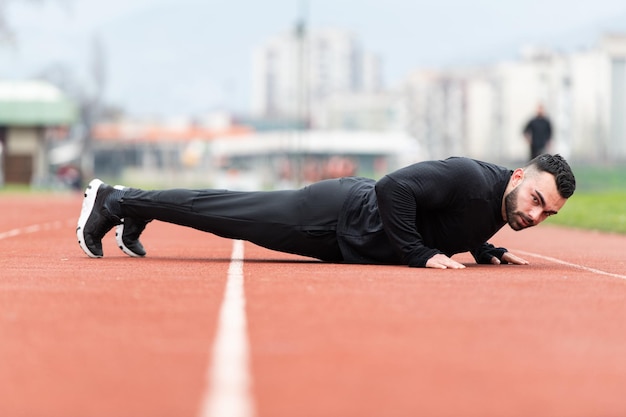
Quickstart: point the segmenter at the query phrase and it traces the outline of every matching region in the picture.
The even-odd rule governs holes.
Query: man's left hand
[[[520,265],[526,265],[530,263],[528,261],[513,254],[509,252],[505,252],[502,256],[502,262],[495,256],[494,255],[491,259],[491,263],[495,265],[498,265],[502,263],[508,263]]]

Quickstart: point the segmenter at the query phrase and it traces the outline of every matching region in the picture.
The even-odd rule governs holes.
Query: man
[[[543,107],[540,103],[537,108],[537,113],[526,125],[523,131],[523,133],[529,145],[530,151],[530,160],[545,152],[546,149],[552,137],[552,126],[550,121],[546,115]]]
[[[558,212],[575,190],[575,178],[567,162],[559,155],[544,154],[514,171],[492,164],[471,159],[455,157],[442,161],[427,161],[414,164],[391,173],[377,182],[371,179],[352,177],[321,181],[298,190],[239,192],[223,190],[193,190],[179,189],[151,191],[107,185],[96,179],[87,187],[77,229],[79,245],[91,257],[103,257],[101,238],[117,224],[116,240],[120,248],[130,256],[142,256],[146,253],[138,237],[152,219],[195,228],[227,238],[246,240],[270,249],[312,257],[331,262],[374,264],[401,264],[413,267],[460,268],[465,266],[450,258],[457,253],[470,251],[478,263],[501,263],[528,264],[526,260],[486,242],[506,223],[516,231],[533,226]]]

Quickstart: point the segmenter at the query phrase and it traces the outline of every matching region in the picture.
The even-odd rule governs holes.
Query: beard
[[[505,198],[505,208],[506,218],[507,222],[512,229],[516,231],[522,230],[522,229],[533,226],[534,224],[533,220],[524,215],[522,212],[518,211],[517,196],[518,198],[518,188],[514,188]]]

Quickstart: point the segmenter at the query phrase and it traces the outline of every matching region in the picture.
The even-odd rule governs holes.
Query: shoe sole
[[[122,219],[122,223],[116,226],[115,236],[116,242],[119,248],[127,255],[133,257],[139,258],[145,256],[136,253],[129,249],[124,243],[122,238],[124,229],[124,222],[123,224],[124,219]],[[115,185],[114,188],[120,190],[127,188],[120,185]]]
[[[116,242],[119,248],[127,255],[133,257],[140,258],[145,256],[141,255],[134,252],[127,247],[124,243],[122,238],[124,229],[123,218],[121,224],[116,226],[116,230],[115,234]]]
[[[85,243],[84,234],[84,228],[86,223],[90,216],[94,206],[98,190],[103,183],[100,179],[95,179],[90,182],[85,191],[85,197],[83,201],[80,215],[77,226],[76,233],[80,247],[89,257],[96,258],[101,258],[103,255],[97,255],[91,252]]]

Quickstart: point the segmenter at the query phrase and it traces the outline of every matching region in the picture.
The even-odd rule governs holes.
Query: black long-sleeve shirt
[[[451,256],[456,253],[470,251],[478,262],[485,252],[495,248],[486,242],[505,224],[501,212],[503,195],[512,173],[509,169],[492,164],[466,158],[455,157],[442,161],[430,161],[417,163],[391,173],[378,181],[363,179],[355,183],[346,199],[338,222],[337,233],[339,244],[346,262],[363,263],[400,264],[421,267],[435,254],[442,253]]]

